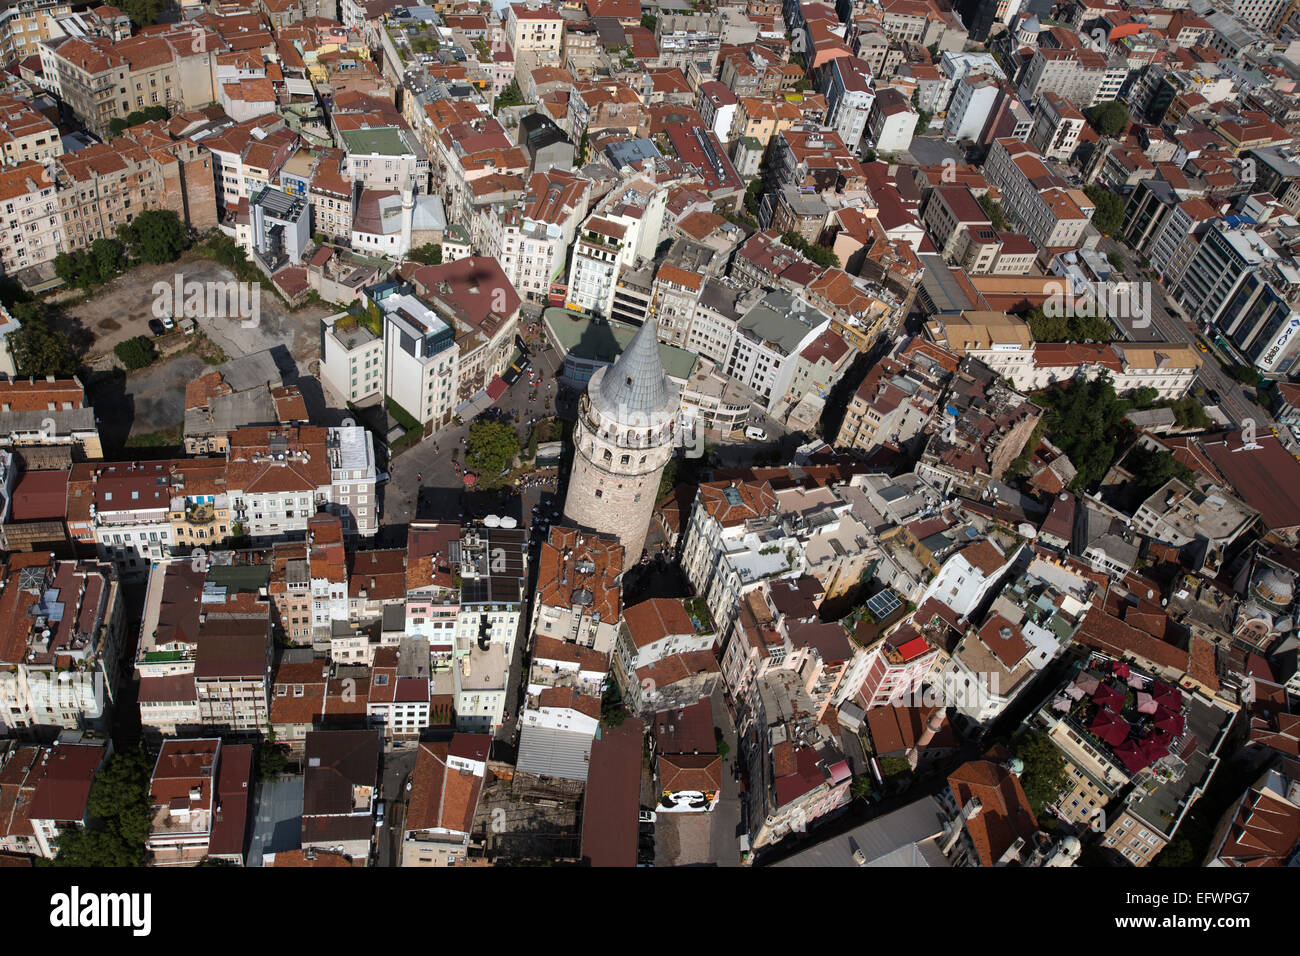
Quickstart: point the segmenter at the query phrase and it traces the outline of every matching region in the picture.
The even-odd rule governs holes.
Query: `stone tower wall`
[[[564,509],[565,518],[581,527],[617,536],[625,550],[625,569],[639,561],[650,523],[663,470],[673,454],[674,447],[671,439],[658,446],[645,448],[627,448],[600,438],[591,426],[585,409],[573,434],[577,444]],[[622,464],[623,455],[630,457],[627,465]],[[605,461],[605,451],[610,452],[611,460]]]

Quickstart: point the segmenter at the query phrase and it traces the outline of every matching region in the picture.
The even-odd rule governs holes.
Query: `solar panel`
[[[867,605],[868,610],[876,621],[882,621],[897,610],[902,605],[899,599],[891,590],[887,589],[878,593],[868,600]]]

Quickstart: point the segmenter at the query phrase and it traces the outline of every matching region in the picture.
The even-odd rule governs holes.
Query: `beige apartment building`
[[[0,160],[5,165],[14,165],[27,161],[47,162],[52,158],[60,156],[63,152],[62,142],[55,124],[25,101],[15,96],[3,95],[0,99]]]
[[[40,45],[43,72],[53,81],[54,89],[91,131],[101,137],[107,137],[112,120],[152,106],[165,106],[170,113],[205,106],[215,100],[210,63],[211,56],[223,42],[214,34],[196,35],[193,28],[179,26],[167,34],[134,37],[117,43],[100,38],[63,37]]]
[[[1072,188],[1063,180],[1051,173],[1036,150],[1014,138],[995,139],[984,167],[986,180],[1003,194],[1002,203],[1009,217],[1040,250],[1077,248],[1096,208],[1081,190]]]
[[[71,11],[71,5],[63,0],[21,0],[7,4],[0,12],[0,61],[7,65],[15,63],[37,53],[41,42],[62,33],[55,23],[55,18],[68,15]]]
[[[63,232],[58,199],[49,171],[38,162],[29,161],[0,172],[0,265],[6,275],[52,260],[62,248]]]
[[[529,0],[525,3],[514,3],[509,6],[506,16],[506,37],[517,58],[524,51],[533,52],[543,63],[558,63],[562,62],[564,35],[564,20],[557,9]]]

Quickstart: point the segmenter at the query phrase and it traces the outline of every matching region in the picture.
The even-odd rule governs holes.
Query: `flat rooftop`
[[[584,313],[561,308],[550,308],[545,311],[544,320],[552,338],[566,355],[592,362],[612,364],[635,335],[639,327],[617,321],[599,321]],[[673,346],[659,343],[660,355],[665,371],[675,382],[682,383],[690,379],[698,361],[697,354]]]
[[[380,127],[374,128],[344,131],[341,134],[347,152],[351,154],[400,156],[409,154],[416,155],[414,150],[408,146],[398,127]]]

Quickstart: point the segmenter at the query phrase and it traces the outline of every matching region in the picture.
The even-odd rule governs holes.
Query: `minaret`
[[[615,363],[594,373],[582,401],[574,434],[575,452],[564,511],[566,520],[577,526],[617,536],[625,550],[625,569],[640,561],[662,474],[674,451],[674,435],[680,404],[678,389],[667,377],[660,358],[656,321],[652,315],[647,319]]]
[[[414,208],[414,189],[411,180],[407,179],[403,184],[400,191],[401,199],[401,227],[399,256],[405,256],[411,249]]]

